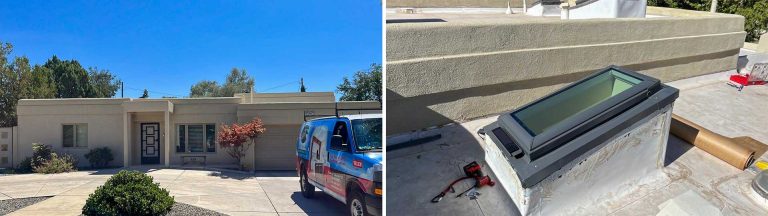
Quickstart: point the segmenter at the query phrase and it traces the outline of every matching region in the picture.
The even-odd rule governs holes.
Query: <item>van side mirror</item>
[[[343,142],[343,139],[341,135],[333,135],[331,139],[331,148],[335,150],[346,151],[348,150],[348,144]]]

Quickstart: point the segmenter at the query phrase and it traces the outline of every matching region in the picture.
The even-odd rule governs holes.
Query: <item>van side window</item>
[[[349,145],[348,138],[348,134],[347,127],[346,123],[342,121],[338,121],[334,127],[333,131],[333,135],[339,135],[342,137],[341,141],[344,146],[348,146]],[[335,149],[337,150],[348,151],[349,149],[347,148],[345,149]]]
[[[308,133],[309,127],[308,125],[304,125],[302,130],[301,133],[300,138],[301,136],[301,143],[306,143],[306,142],[308,138]]]

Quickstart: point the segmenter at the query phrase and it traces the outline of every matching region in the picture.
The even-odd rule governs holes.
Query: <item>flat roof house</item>
[[[246,122],[256,117],[262,118],[267,131],[259,137],[244,160],[247,168],[253,170],[293,170],[295,161],[295,141],[305,114],[332,115],[339,109],[380,109],[373,110],[344,111],[339,114],[380,113],[381,103],[374,101],[348,102],[336,102],[332,92],[299,93],[251,93],[237,94],[233,97],[169,99],[135,99],[127,98],[81,99],[25,99],[18,102],[18,126],[13,129],[14,140],[11,159],[15,165],[25,158],[32,155],[31,143],[51,145],[56,152],[72,154],[80,160],[78,166],[89,166],[84,156],[91,148],[109,147],[116,158],[110,165],[124,166],[151,165],[179,166],[193,162],[202,162],[210,166],[223,166],[235,164],[235,160],[215,143],[215,137],[222,124]]]

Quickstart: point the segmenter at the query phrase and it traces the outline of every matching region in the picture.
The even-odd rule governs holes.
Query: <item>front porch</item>
[[[171,150],[171,133],[170,129],[173,124],[171,121],[171,115],[174,109],[173,103],[167,100],[161,101],[140,101],[131,101],[123,103],[123,152],[124,162],[123,166],[128,167],[135,165],[154,165],[161,164],[168,168],[171,164],[171,158],[170,154]]]

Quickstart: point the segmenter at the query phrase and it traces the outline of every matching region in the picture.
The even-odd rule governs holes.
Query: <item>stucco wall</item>
[[[215,153],[177,153],[178,124],[215,124],[218,131],[222,125],[237,122],[246,122],[255,117],[261,117],[268,131],[257,140],[257,145],[250,149],[244,161],[248,167],[260,170],[290,170],[295,168],[295,142],[305,111],[333,115],[336,103],[332,101],[328,102],[286,102],[243,104],[240,97],[226,98],[178,99],[165,100],[161,99],[62,99],[40,100],[21,100],[18,107],[19,119],[19,143],[14,155],[21,156],[12,158],[15,163],[32,155],[31,143],[41,143],[53,146],[56,152],[73,154],[79,158],[79,166],[89,166],[83,155],[93,148],[106,146],[112,149],[115,160],[111,165],[119,166],[124,164],[123,129],[124,113],[128,110],[130,119],[129,150],[128,158],[131,165],[141,165],[140,123],[160,123],[160,132],[169,136],[169,161],[171,165],[179,165],[183,163],[182,155],[205,155],[207,165],[227,165],[236,162],[217,144]],[[88,124],[88,148],[63,148],[62,143],[62,125],[67,123]],[[380,108],[380,102],[338,102],[338,108]],[[161,136],[160,165],[164,164],[166,156],[165,139]],[[172,111],[169,121],[165,121],[165,109]],[[326,93],[310,96],[318,98],[328,98]],[[170,129],[168,135],[163,132],[166,126]],[[361,113],[382,113],[378,111],[365,111]],[[341,114],[352,114],[358,111],[348,111]]]
[[[315,102],[323,102],[327,103],[335,101],[335,97],[333,92],[298,92],[294,93],[241,93],[235,94],[235,97],[239,97],[242,98],[242,103],[282,103]]]
[[[387,24],[387,134],[393,134],[489,115],[513,109],[551,92],[565,84],[575,81],[603,67],[614,64],[656,77],[665,82],[735,68],[737,55],[746,34],[743,30],[744,18],[736,15],[714,14],[648,7],[649,14],[675,15],[671,17],[649,18],[574,20],[561,20],[557,19],[529,21],[510,19],[477,19],[461,22],[444,22]]]
[[[105,147],[112,149],[115,159],[111,164],[120,166],[123,162],[123,131],[122,126],[123,118],[122,113],[123,109],[121,105],[124,99],[93,99],[89,100],[45,100],[29,101],[21,100],[17,109],[18,113],[18,147],[15,152],[14,163],[18,164],[23,159],[32,155],[32,143],[50,144],[57,153],[68,153],[76,156],[79,162],[78,166],[89,166],[87,159],[83,156],[90,148]],[[62,147],[63,134],[62,124],[88,124],[88,148],[70,147],[66,148]],[[59,102],[60,105],[53,106],[45,105]]]
[[[217,145],[215,153],[177,153],[175,150],[178,140],[178,125],[183,124],[215,124],[218,133],[222,124],[230,124],[237,121],[236,115],[237,103],[214,103],[210,104],[188,103],[190,104],[175,103],[175,108],[171,120],[173,126],[170,133],[172,134],[171,139],[171,164],[182,164],[183,160],[181,156],[186,155],[206,155],[206,164],[215,165],[231,164],[235,162],[226,152],[226,151]]]

